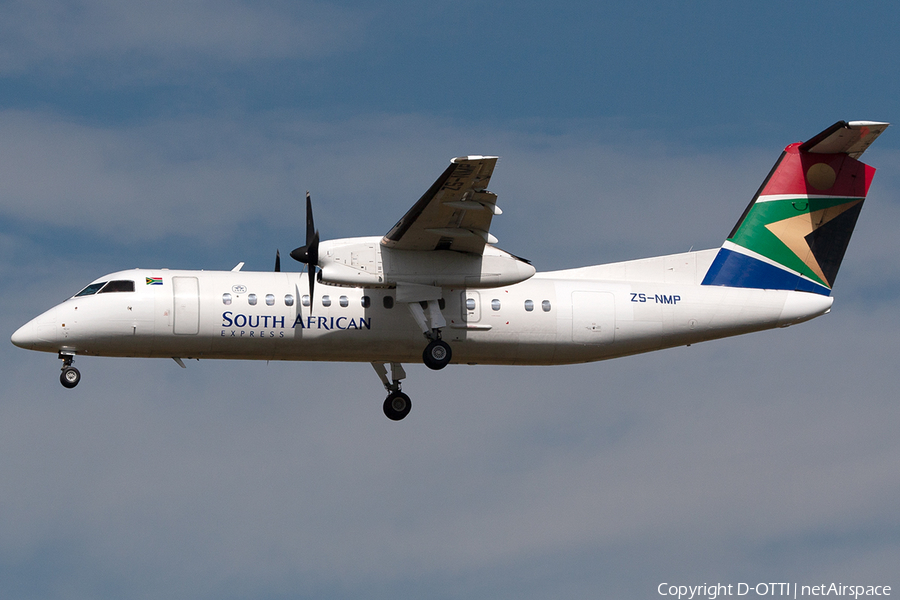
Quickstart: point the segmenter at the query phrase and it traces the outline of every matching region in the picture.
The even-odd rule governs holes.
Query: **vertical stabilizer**
[[[829,295],[874,174],[875,169],[857,160],[874,139],[887,128],[888,123],[840,121],[806,142],[788,145],[720,250],[704,279],[703,284],[737,287],[804,291]]]

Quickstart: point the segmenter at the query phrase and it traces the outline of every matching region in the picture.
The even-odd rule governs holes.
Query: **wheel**
[[[68,367],[64,367],[60,376],[60,381],[63,386],[70,389],[75,387],[79,382],[81,377],[80,372],[75,368],[70,366]]]
[[[445,342],[441,340],[434,340],[428,344],[423,353],[423,361],[425,365],[434,370],[439,370],[445,367],[450,362],[452,355],[451,347]]]
[[[411,400],[407,395],[399,391],[395,391],[388,395],[383,405],[384,414],[390,419],[394,421],[399,421],[406,417],[409,413],[411,409]]]

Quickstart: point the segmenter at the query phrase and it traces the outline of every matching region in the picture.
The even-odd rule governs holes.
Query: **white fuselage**
[[[388,362],[420,362],[426,340],[406,304],[396,301],[396,289],[317,285],[309,307],[302,300],[308,292],[305,275],[296,272],[190,271],[137,269],[110,274],[96,281],[135,280],[135,292],[102,293],[69,299],[27,323],[12,336],[15,344],[36,350],[98,356]],[[699,285],[717,251],[711,250],[537,274],[521,283],[495,288],[443,288],[443,339],[453,347],[453,363],[549,365],[595,361],[798,323],[828,312],[833,298],[811,293]]]

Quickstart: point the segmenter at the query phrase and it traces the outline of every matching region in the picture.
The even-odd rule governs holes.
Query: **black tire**
[[[63,368],[60,377],[60,381],[63,386],[70,389],[75,387],[80,382],[81,376],[79,371],[72,366]]]
[[[411,400],[407,395],[399,391],[395,391],[388,395],[383,405],[383,409],[385,416],[391,420],[396,421],[404,419],[409,413],[411,409]]]
[[[444,368],[450,361],[452,357],[452,352],[450,346],[442,340],[434,340],[428,344],[423,353],[423,361],[426,366],[433,370],[439,370]]]

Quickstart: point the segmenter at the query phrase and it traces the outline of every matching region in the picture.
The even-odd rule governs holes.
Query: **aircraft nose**
[[[36,323],[32,320],[22,326],[13,333],[11,337],[11,342],[15,345],[21,348],[30,349],[34,346],[37,340],[36,331]]]
[[[57,308],[55,307],[40,315],[22,326],[11,335],[11,342],[16,346],[27,349],[51,351],[56,341],[58,324],[57,319]]]

